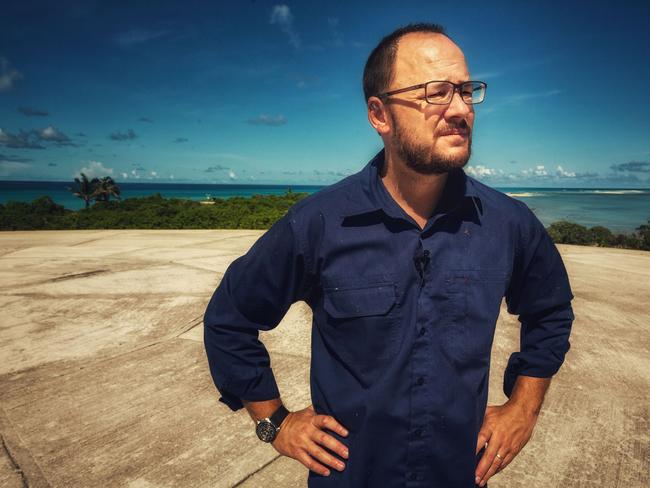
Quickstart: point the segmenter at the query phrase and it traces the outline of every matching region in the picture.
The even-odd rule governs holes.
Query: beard
[[[411,140],[406,133],[403,127],[397,123],[396,117],[389,111],[393,126],[395,130],[393,137],[394,148],[399,158],[403,160],[410,169],[420,174],[440,174],[449,172],[457,168],[461,168],[465,166],[469,160],[471,155],[471,131],[468,130],[467,152],[465,155],[453,156],[447,156],[440,154],[431,154],[430,147],[423,145],[418,145]],[[467,124],[463,123],[459,128],[468,129]]]

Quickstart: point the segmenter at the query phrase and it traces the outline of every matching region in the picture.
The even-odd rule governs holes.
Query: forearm
[[[253,420],[256,421],[264,418],[268,418],[283,404],[280,398],[264,401],[251,401],[241,400],[244,406]]]
[[[279,323],[293,302],[304,299],[309,293],[308,276],[292,225],[292,212],[278,219],[255,243],[246,254],[234,260],[228,267],[219,285],[213,294],[204,314],[204,345],[211,374],[215,385],[222,396],[218,399],[234,411],[244,408],[244,399],[253,404],[248,410],[250,415],[265,419],[273,406],[279,405],[280,394],[270,364],[270,356],[258,332],[274,329]],[[276,399],[276,403],[269,403],[270,399]]]
[[[516,380],[513,390],[508,402],[521,408],[526,412],[534,416],[538,416],[547,390],[551,382],[551,377],[543,378],[519,375]]]

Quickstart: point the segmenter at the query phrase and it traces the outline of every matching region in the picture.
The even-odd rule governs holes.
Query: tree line
[[[149,196],[122,199],[120,189],[110,177],[89,179],[82,173],[80,178],[75,178],[75,187],[67,188],[86,202],[85,208],[77,211],[67,209],[53,201],[50,196],[43,196],[30,202],[11,201],[0,205],[0,230],[107,229],[267,229],[288,211],[291,206],[309,194],[295,193],[289,189],[284,195],[254,195],[250,197],[210,198],[213,204],[207,205],[192,200],[173,198],[165,198],[158,193]],[[650,250],[650,218],[647,223],[637,227],[632,234],[615,234],[603,226],[588,227],[564,220],[552,223],[546,230],[556,244],[573,244],[646,250]]]

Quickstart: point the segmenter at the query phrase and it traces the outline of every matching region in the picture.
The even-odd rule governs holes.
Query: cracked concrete
[[[243,487],[276,486],[287,488],[306,486],[307,469],[256,439],[252,422],[244,409],[234,414],[219,401],[210,377],[203,347],[202,316],[208,301],[229,263],[247,250],[264,231],[202,230],[96,230],[70,231],[0,232],[0,393],[0,487]],[[650,486],[650,394],[650,333],[650,252],[558,245],[572,282],[576,319],[568,359],[552,383],[531,441],[507,469],[490,480],[490,487],[615,487],[638,488]],[[278,328],[261,335],[271,354],[272,364],[285,402],[291,410],[309,405],[310,309],[302,302],[291,308]],[[494,343],[490,383],[490,405],[506,401],[501,391],[502,374],[509,354],[518,346],[518,318],[508,315],[503,302]]]

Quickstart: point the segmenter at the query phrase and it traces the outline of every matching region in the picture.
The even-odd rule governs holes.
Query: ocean
[[[500,191],[525,202],[535,213],[545,226],[562,219],[590,227],[600,225],[608,228],[615,233],[630,233],[650,219],[650,189],[592,188],[561,188],[493,187]],[[140,197],[158,193],[167,198],[180,198],[200,201],[208,197],[223,197],[280,194],[284,194],[290,187],[293,192],[315,193],[324,186],[304,185],[256,185],[222,184],[146,183],[119,183],[123,198]],[[84,207],[84,201],[75,197],[65,187],[72,186],[71,182],[25,181],[0,181],[0,203],[11,201],[20,201],[29,202],[43,195],[48,195],[56,202],[70,209],[77,210]]]

